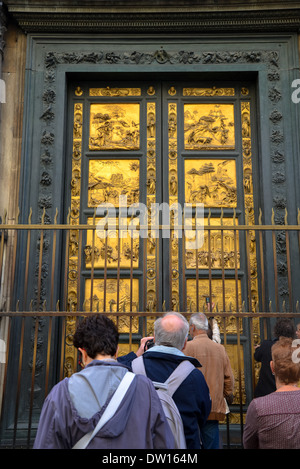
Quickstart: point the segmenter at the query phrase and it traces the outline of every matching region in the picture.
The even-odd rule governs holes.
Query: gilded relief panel
[[[141,96],[141,88],[118,88],[116,87],[112,88],[108,86],[109,87],[103,88],[90,88],[89,91],[89,95],[91,96],[112,97],[110,96],[117,97],[140,96]]]
[[[186,150],[231,150],[235,148],[234,104],[214,104],[194,103],[184,105],[184,146]]]
[[[128,206],[139,201],[139,196],[140,162],[136,159],[98,159],[94,160],[92,158],[89,162],[88,200],[88,207],[97,207],[98,205],[108,203],[118,207],[121,200],[125,200]]]
[[[85,311],[105,312],[108,311],[113,312],[122,311],[124,312],[139,311],[139,283],[138,279],[123,278],[119,279],[114,278],[104,279],[94,278],[92,282],[91,279],[87,279],[85,283]],[[138,332],[138,318],[134,319],[130,327],[128,323],[128,319],[120,317],[118,325],[119,331],[121,333],[126,333],[130,332],[134,333]]]
[[[200,247],[197,249],[186,249],[186,269],[192,269],[198,268],[201,269],[240,269],[239,235],[238,230],[224,230],[204,229],[203,242],[198,244]],[[233,219],[223,218],[221,220],[217,218],[210,219],[210,223],[207,218],[203,220],[205,228],[210,225],[219,226],[233,225]],[[235,224],[238,225],[237,220],[235,220]]]
[[[137,268],[139,264],[139,236],[137,230],[131,229],[131,219],[127,218],[123,219],[124,229],[118,226],[119,219],[113,218],[102,219],[95,218],[95,223],[97,228],[95,237],[92,230],[87,230],[87,241],[84,250],[86,268],[92,268],[92,264],[95,269],[112,268]],[[87,222],[92,225],[94,221],[93,218],[89,218]],[[105,226],[107,222],[107,229]],[[134,224],[133,228],[137,226]]]
[[[107,151],[105,150],[138,150],[140,146],[140,103],[96,103],[91,105],[90,110],[90,123],[89,150]]]
[[[197,288],[199,293],[199,310],[208,310],[208,305],[207,300],[211,298],[211,305],[209,307],[210,310],[223,310],[223,304],[225,304],[225,311],[236,311],[237,299],[240,306],[241,304],[241,281],[236,282],[235,279],[226,278],[226,280],[213,278],[213,279],[204,278],[199,280],[197,285],[196,279],[187,279],[187,302],[189,311],[196,312],[197,310],[197,304],[196,300],[197,296]]]
[[[237,207],[237,192],[236,169],[236,162],[232,159],[185,159],[185,201],[188,203],[203,203],[205,207]]]

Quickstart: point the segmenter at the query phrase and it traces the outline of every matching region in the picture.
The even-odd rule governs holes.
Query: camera
[[[155,344],[153,339],[149,339],[145,344],[144,348],[144,352],[154,346]]]

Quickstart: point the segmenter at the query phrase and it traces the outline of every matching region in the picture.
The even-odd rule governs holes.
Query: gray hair
[[[200,312],[201,313],[195,313],[191,315],[190,320],[190,325],[194,325],[196,329],[201,330],[207,331],[209,329],[208,320],[205,314]]]
[[[154,324],[155,345],[163,345],[178,348],[176,349],[182,350],[189,331],[189,326],[188,322],[184,316],[179,313],[175,312],[168,312],[163,316],[157,319]],[[180,328],[175,328],[171,331],[166,329],[164,326],[163,321],[167,316],[175,316],[180,319],[181,319],[182,325]]]

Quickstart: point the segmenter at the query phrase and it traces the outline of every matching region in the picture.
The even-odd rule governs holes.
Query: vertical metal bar
[[[2,417],[4,414],[5,400],[6,392],[7,378],[8,368],[8,364],[10,348],[10,341],[11,327],[11,323],[12,319],[9,317],[10,318],[3,317],[4,320],[8,319],[8,326],[6,340],[6,353],[5,362],[4,373],[2,391],[2,400],[0,412],[0,428],[2,428]]]
[[[187,307],[186,288],[186,276],[185,271],[186,263],[185,256],[186,252],[185,245],[185,231],[183,227],[182,234],[182,299],[183,311],[187,312]],[[195,232],[196,234],[196,229]]]
[[[77,275],[77,311],[79,311],[81,307],[81,273],[82,253],[82,242],[83,230],[79,230],[79,234],[78,249],[78,256]]]
[[[30,255],[31,235],[31,231],[32,230],[28,229],[27,234],[27,244],[26,255],[25,268],[24,289],[24,291],[23,310],[26,311],[27,307],[27,301],[28,281],[29,263]],[[30,213],[28,219],[28,225],[29,227],[31,223],[32,209],[30,209]]]
[[[272,237],[273,255],[274,269],[275,293],[275,297],[276,307],[276,311],[279,311],[279,303],[278,284],[277,264],[276,244],[276,231],[274,230],[272,230]],[[274,218],[274,211],[272,208],[272,225],[275,225]]]
[[[212,301],[212,278],[211,259],[211,238],[210,219],[210,210],[209,208],[208,227],[208,259],[209,277],[209,303],[211,307]]]
[[[172,244],[170,241],[169,246],[169,299],[170,305],[169,309],[172,310],[173,310],[172,299]],[[174,231],[172,235],[172,232],[171,219],[169,220],[170,226],[170,240],[172,240],[174,235]],[[171,216],[171,211],[170,213],[170,218]],[[163,230],[162,228],[162,232],[163,234]]]
[[[253,321],[251,316],[249,319],[249,327],[250,341],[250,345],[251,361],[252,379],[252,389],[254,395],[255,386],[256,386],[255,378],[255,374],[254,357],[254,353],[253,334]]]
[[[130,259],[130,312],[132,312],[133,300],[133,247],[134,249],[133,237],[134,235],[132,230],[131,236],[130,251],[131,254]]]
[[[17,255],[18,235],[18,230],[17,228],[13,231],[15,231],[15,233],[13,241],[13,246],[12,265],[11,283],[10,290],[10,301],[11,305],[10,309],[12,309],[12,304],[13,294],[15,283],[15,275],[16,261]],[[18,213],[16,222],[18,223],[18,219],[19,213]],[[2,263],[0,260],[0,264],[2,265]],[[0,280],[1,278],[1,273],[0,275]]]
[[[157,235],[155,245],[155,256],[156,276],[156,311],[160,310],[159,309],[159,282],[160,278],[159,276],[161,271],[160,266],[160,261],[159,257],[160,249],[159,239],[160,241],[159,232],[159,228],[156,232]]]
[[[40,306],[41,285],[42,267],[43,251],[44,235],[44,231],[43,229],[41,230],[40,239],[39,259],[38,276],[38,282],[37,301],[37,311],[39,310]],[[41,224],[44,225],[45,209],[44,207],[42,217]]]
[[[19,403],[20,399],[21,385],[22,365],[23,357],[24,342],[25,322],[25,317],[22,317],[21,336],[20,335],[19,357],[19,364],[18,371],[17,386],[16,401],[15,408],[14,423],[13,436],[13,440],[12,447],[15,448],[18,419]]]
[[[199,306],[199,269],[198,246],[198,242],[196,245],[196,311],[200,311]],[[197,217],[196,219],[196,235],[197,233]],[[197,216],[197,209],[196,211],[196,218]],[[204,232],[204,239],[205,237],[205,230]],[[198,239],[198,237],[196,241],[197,243]],[[202,228],[205,229],[205,227]],[[204,219],[203,222],[204,224]]]
[[[118,313],[120,310],[120,275],[121,255],[121,237],[122,235],[120,231],[121,229],[120,225],[118,225],[118,242],[117,240],[118,246],[118,250],[117,269],[117,307],[116,309]],[[119,314],[117,317],[117,327],[119,327]],[[121,206],[120,209],[118,210],[121,210]]]
[[[45,388],[45,399],[48,393],[48,388],[49,378],[50,368],[51,348],[52,325],[53,318],[51,315],[49,318],[48,331],[47,350],[46,369]]]
[[[147,303],[147,267],[146,269],[147,261],[147,260],[148,240],[149,239],[147,238],[151,236],[151,232],[147,231],[147,237],[143,238],[143,311],[146,311]],[[157,240],[156,243],[157,245]]]
[[[222,279],[222,290],[223,306],[223,310],[224,312],[226,307],[225,304],[225,275],[224,256],[224,232],[222,228],[221,230],[221,259]],[[221,216],[220,221],[221,227],[223,227],[223,209],[221,209]],[[214,249],[216,250],[216,246]]]
[[[266,310],[265,291],[265,280],[264,263],[264,259],[263,232],[261,228],[259,231],[259,252],[260,262],[261,280],[261,284],[262,304],[262,309],[265,313]],[[259,223],[259,224],[262,228],[262,219],[261,221],[262,213],[260,208]]]
[[[251,313],[252,309],[252,298],[251,277],[251,272],[250,251],[250,246],[251,236],[249,230],[245,230],[246,242],[246,252],[247,268],[247,272],[248,292],[248,299],[249,303],[248,308]],[[246,213],[246,225],[249,225],[248,212],[247,210]]]
[[[70,228],[71,230],[70,223],[70,209],[69,212],[67,219],[67,225],[69,226],[67,230],[66,231],[66,237],[65,256],[64,277],[64,289],[63,306],[63,310],[67,312],[68,292],[68,279],[69,259],[69,252],[70,232]]]
[[[29,410],[28,427],[27,446],[29,449],[30,445],[31,430],[32,424],[32,412],[33,408],[34,390],[36,363],[37,349],[38,337],[39,319],[37,316],[35,319],[35,326],[34,341],[33,354],[32,365],[31,384],[30,401]]]
[[[64,372],[64,365],[65,347],[65,342],[66,336],[65,338],[66,330],[66,316],[63,316],[62,321],[62,326],[61,345],[61,351],[60,370],[60,382],[63,378]]]
[[[55,267],[55,263],[56,249],[57,231],[55,228],[53,231],[52,256],[51,269],[51,276],[50,295],[50,311],[53,311],[54,303],[53,305],[54,297],[54,287]],[[56,209],[56,216],[55,214],[54,224],[58,223],[57,222],[57,218],[58,212]]]
[[[243,413],[242,392],[242,388],[241,371],[241,367],[240,346],[241,346],[240,339],[240,338],[239,317],[236,318],[237,330],[237,345],[238,369],[238,373],[239,393],[239,398],[240,416],[240,420],[241,424],[240,428],[241,432],[241,438],[242,440],[243,430]]]
[[[239,232],[237,228],[235,228],[234,231],[234,261],[235,267],[234,265],[235,271],[235,284],[236,304],[236,311],[239,312],[239,289],[238,270],[238,248],[240,251],[240,235],[239,238],[239,244],[237,241],[237,233]],[[233,221],[233,225],[236,226],[235,208],[234,210]]]
[[[95,222],[96,208],[95,208],[93,216],[92,240],[92,244],[91,263],[91,275],[90,296],[90,311],[93,311],[93,298],[94,278],[94,272],[95,252]],[[106,231],[105,246],[105,262],[107,262],[107,237],[108,233]],[[106,297],[104,299],[104,310],[105,312]],[[106,286],[105,284],[104,290],[106,296]]]
[[[133,316],[131,315],[132,311],[133,301],[133,251],[134,245],[133,241],[134,235],[133,229],[132,228],[131,237],[131,245],[130,252],[131,250],[130,263],[130,315],[129,320],[130,324],[129,341],[129,349],[131,352],[132,348],[132,324]]]
[[[293,298],[292,285],[291,272],[290,253],[289,233],[287,229],[285,232],[286,238],[286,250],[287,266],[288,278],[289,298],[289,311],[292,312],[293,310]],[[286,227],[288,225],[287,220],[287,209],[285,209],[285,223]]]

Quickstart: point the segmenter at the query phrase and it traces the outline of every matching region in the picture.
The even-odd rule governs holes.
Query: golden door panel
[[[184,145],[186,150],[231,150],[235,148],[234,108],[233,104],[214,104],[195,103],[184,105]]]
[[[89,149],[101,151],[110,150],[139,150],[140,128],[140,107],[139,103],[102,103],[100,104],[91,104],[90,117],[90,126]]]
[[[238,230],[224,230],[206,229],[198,235],[198,249],[188,249],[188,244],[185,252],[186,262],[186,269],[240,269],[239,235]],[[203,221],[206,228],[210,225],[219,226],[233,225],[233,219],[224,218],[221,220],[218,218],[211,218],[209,223],[206,217]],[[186,233],[186,238],[189,239],[194,240],[196,231],[193,225],[194,230],[190,235],[188,230]],[[237,219],[234,224],[238,225]],[[194,239],[191,237],[194,233]],[[195,225],[194,219],[192,224]]]
[[[134,219],[127,218],[121,219],[125,229],[119,228],[119,220],[115,218],[89,218],[87,223],[91,225],[95,222],[97,226],[96,233],[96,237],[93,230],[87,230],[87,242],[84,251],[86,268],[91,269],[92,265],[94,269],[104,269],[104,267],[112,269],[125,268],[137,268],[139,265],[139,232],[135,228]]]
[[[117,159],[100,159],[92,160],[92,158],[89,162],[88,200],[88,207],[96,207],[101,204],[111,204],[117,207],[124,202],[130,205],[139,201],[140,169],[140,162],[136,159],[125,160]]]
[[[85,311],[113,312],[120,311],[128,312],[132,311],[139,312],[139,293],[138,289],[139,281],[136,279],[120,278],[122,279],[102,279],[94,278],[92,282],[90,278],[85,281]],[[124,322],[120,326],[119,332],[129,332],[128,318],[124,318]],[[138,332],[138,321],[137,319],[133,321],[131,332],[135,333]]]
[[[225,306],[225,311],[236,311],[237,302],[241,306],[241,285],[240,281],[236,282],[236,279],[227,279],[224,280],[225,288],[224,287],[222,279],[199,279],[197,284],[196,279],[187,279],[187,300],[190,311],[205,310],[210,311],[215,308],[220,311],[223,310],[223,303]],[[198,296],[198,310],[197,307],[197,294]],[[212,304],[208,303],[210,297]]]
[[[232,159],[213,160],[207,159],[185,159],[185,201],[188,203],[203,203],[205,207],[236,207],[237,203],[236,161]]]

